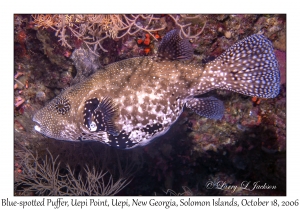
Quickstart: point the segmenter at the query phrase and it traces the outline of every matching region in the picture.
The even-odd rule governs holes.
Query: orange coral
[[[137,43],[140,44],[144,43],[143,42],[143,40],[141,39],[137,39]]]
[[[145,48],[144,51],[146,55],[148,55],[150,51],[150,48]]]
[[[156,39],[160,39],[162,37],[157,33],[159,32],[155,32],[154,36]]]
[[[151,35],[147,34],[144,36],[146,37],[143,43],[146,45],[149,45],[151,40],[150,41],[150,36]]]
[[[257,101],[257,97],[255,96],[253,97],[252,98],[252,102],[256,102]]]
[[[255,96],[253,98],[252,96],[252,101],[255,105],[259,105],[261,101],[261,99]]]

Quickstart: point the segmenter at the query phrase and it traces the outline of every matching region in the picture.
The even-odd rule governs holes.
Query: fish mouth
[[[33,119],[32,119],[35,123],[34,130],[39,132],[40,133],[41,133],[41,129],[40,124],[36,117],[36,113],[33,117]]]
[[[34,128],[34,130],[39,132],[40,134],[41,132],[41,127],[39,125],[35,125]]]

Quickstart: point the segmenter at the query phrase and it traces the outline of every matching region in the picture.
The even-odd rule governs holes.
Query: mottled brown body
[[[181,112],[185,99],[192,96],[190,89],[197,86],[203,68],[199,64],[191,63],[185,63],[178,61],[158,61],[153,57],[139,57],[122,61],[109,65],[104,69],[100,70],[82,82],[65,90],[60,97],[67,97],[71,106],[71,110],[65,116],[54,112],[53,115],[56,115],[54,119],[53,126],[64,126],[65,129],[58,128],[60,133],[53,132],[62,137],[61,140],[70,140],[77,141],[82,135],[82,133],[90,133],[89,129],[83,124],[83,117],[85,101],[91,98],[96,98],[111,97],[117,108],[117,113],[113,121],[119,132],[123,130],[128,133],[133,132],[132,136],[136,136],[134,142],[145,140],[145,136],[138,137],[139,133],[137,130],[148,125],[159,123],[163,124],[163,129],[159,132],[164,133],[169,126],[177,119]],[[93,134],[88,137],[92,140],[102,138],[104,134]]]

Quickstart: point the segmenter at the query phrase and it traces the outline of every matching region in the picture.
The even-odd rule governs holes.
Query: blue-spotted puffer
[[[223,102],[213,97],[202,98],[198,96],[214,89],[225,89],[251,96],[266,98],[272,98],[278,96],[280,85],[280,76],[277,61],[273,51],[272,43],[262,35],[255,34],[242,40],[231,47],[215,60],[203,66],[197,63],[182,61],[190,59],[193,55],[193,50],[188,40],[180,37],[178,30],[173,30],[164,37],[159,48],[157,57],[137,57],[113,63],[96,72],[88,78],[64,91],[47,105],[36,113],[32,119],[37,123],[35,129],[45,135],[58,140],[79,141],[86,141],[90,140],[97,141],[119,148],[126,149],[148,144],[152,140],[168,131],[170,127],[179,117],[184,107],[191,109],[201,116],[214,119],[222,118],[224,110]]]

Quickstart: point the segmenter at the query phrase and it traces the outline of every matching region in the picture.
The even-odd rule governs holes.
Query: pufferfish
[[[201,116],[212,119],[221,119],[224,111],[223,102],[214,97],[200,97],[205,93],[214,89],[224,89],[251,96],[255,96],[263,98],[275,98],[280,92],[280,74],[277,61],[274,53],[272,44],[265,36],[258,34],[252,35],[236,43],[214,60],[205,64],[201,64],[191,61],[193,54],[193,49],[188,39],[181,36],[180,31],[175,29],[165,35],[159,47],[157,56],[137,57],[116,62],[104,67],[79,83],[68,88],[51,101],[34,115],[33,119],[37,124],[34,129],[51,138],[76,142],[85,141],[97,141],[121,149],[127,149],[146,145],[156,138],[165,134],[176,121],[185,108],[190,109]]]

